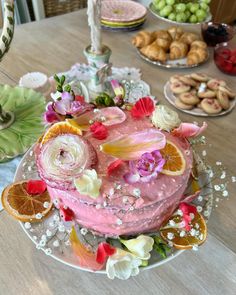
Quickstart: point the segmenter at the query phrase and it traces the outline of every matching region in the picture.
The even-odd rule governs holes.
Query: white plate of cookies
[[[209,57],[209,52],[207,48],[207,44],[203,41],[199,35],[191,32],[184,31],[182,28],[174,26],[169,28],[166,30],[162,30],[151,32],[145,31],[141,31],[136,35],[132,38],[132,43],[137,49],[139,56],[146,61],[150,63],[158,66],[172,69],[189,68],[195,67],[207,61]]]
[[[164,88],[164,94],[167,100],[174,106],[178,109],[186,113],[198,116],[219,116],[224,115],[232,111],[235,106],[236,102],[236,92],[229,87],[225,81],[215,78],[209,76],[203,73],[193,73],[189,75],[176,75],[172,76],[166,84]]]

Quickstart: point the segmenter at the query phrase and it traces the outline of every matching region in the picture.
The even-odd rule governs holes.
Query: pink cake
[[[56,203],[58,207],[65,206],[71,209],[74,213],[75,219],[80,225],[97,233],[102,235],[109,236],[130,235],[147,232],[157,231],[166,220],[171,216],[185,196],[184,195],[190,175],[192,166],[192,153],[188,141],[174,136],[170,133],[159,130],[153,126],[150,118],[134,119],[129,112],[126,111],[122,123],[106,126],[109,135],[103,140],[95,138],[90,131],[85,131],[82,136],[69,134],[61,134],[56,137],[51,139],[44,146],[39,144],[36,150],[38,170],[41,177],[47,184],[49,193],[51,197]],[[186,164],[185,169],[181,175],[175,176],[166,175],[161,173],[147,181],[138,181],[134,183],[128,182],[124,177],[129,171],[129,160],[123,159],[118,168],[109,175],[107,173],[108,165],[118,159],[103,151],[100,145],[126,135],[137,133],[144,130],[144,134],[152,131],[159,132],[163,137],[164,141],[168,140],[175,144],[183,154]],[[98,196],[92,196],[80,193],[76,187],[74,180],[79,178],[86,169],[94,169],[101,182]]]

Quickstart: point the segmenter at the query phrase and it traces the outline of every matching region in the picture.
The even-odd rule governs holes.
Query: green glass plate
[[[44,127],[42,117],[43,113],[45,110],[45,99],[41,94],[30,89],[19,87],[12,87],[8,85],[0,85],[0,103],[4,111],[7,112],[9,111],[14,113],[15,119],[13,123],[8,128],[0,130],[0,163],[4,162],[26,152],[29,147],[33,144],[44,131]]]

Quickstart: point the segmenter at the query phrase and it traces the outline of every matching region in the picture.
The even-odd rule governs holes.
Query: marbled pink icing
[[[165,220],[169,218],[177,207],[180,201],[184,198],[184,194],[190,174],[192,163],[192,153],[189,145],[187,141],[165,133],[166,137],[176,144],[183,153],[186,160],[186,171],[180,176],[170,176],[159,174],[158,178],[148,183],[138,183],[130,185],[124,182],[123,177],[124,173],[128,171],[128,165],[124,164],[123,167],[109,177],[106,176],[107,166],[114,161],[114,158],[105,154],[100,151],[99,146],[103,142],[108,141],[124,134],[127,134],[153,127],[149,119],[139,120],[134,120],[128,116],[124,123],[109,128],[109,137],[103,141],[95,139],[91,137],[87,138],[91,143],[97,152],[98,159],[98,163],[95,168],[99,176],[102,180],[101,195],[95,200],[88,196],[79,194],[76,190],[64,191],[48,186],[49,195],[54,199],[58,199],[62,204],[71,208],[74,212],[78,223],[82,226],[103,234],[110,236],[126,235],[147,232],[159,229]],[[140,197],[135,197],[135,190],[140,189]]]

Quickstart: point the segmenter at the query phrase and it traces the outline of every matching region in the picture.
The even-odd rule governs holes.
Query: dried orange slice
[[[185,231],[184,229],[171,227],[169,228],[165,228],[160,230],[161,236],[164,240],[173,242],[173,246],[178,249],[183,250],[188,249],[192,249],[194,245],[195,246],[198,246],[202,244],[206,240],[207,232],[207,227],[204,219],[201,214],[200,215],[197,211],[194,215],[194,219],[191,222],[191,230],[189,231]],[[179,223],[183,220],[181,216],[177,215],[171,218],[175,223]]]
[[[66,122],[60,122],[56,123],[49,128],[44,135],[41,142],[42,145],[52,138],[56,137],[61,134],[67,134],[82,135],[82,131],[78,128]]]
[[[181,151],[180,150],[173,142],[167,141],[167,142],[164,148],[160,150],[160,152],[162,156],[165,160],[166,161],[162,170],[161,173],[168,175],[177,176],[183,174],[184,171],[186,166],[186,162],[184,157]]]
[[[41,194],[32,195],[26,192],[27,181],[20,181],[22,182],[17,182],[10,185],[6,187],[2,193],[2,198],[1,198],[4,209],[11,215],[18,220],[25,222],[39,222],[40,220],[40,213],[44,217],[49,213],[52,208],[53,204],[47,191],[47,190]]]

